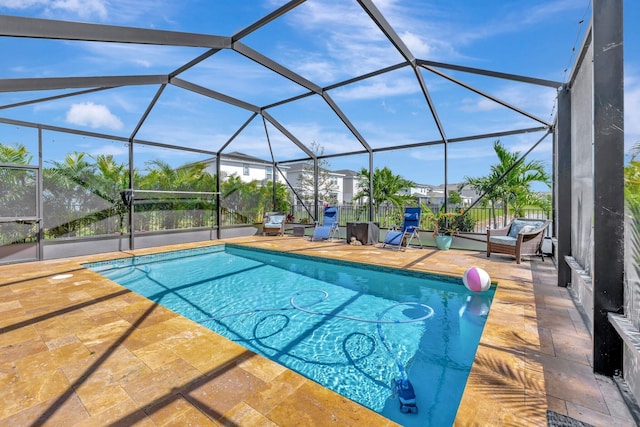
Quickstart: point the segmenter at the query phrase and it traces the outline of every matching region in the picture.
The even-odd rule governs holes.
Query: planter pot
[[[439,235],[435,237],[435,239],[436,245],[438,249],[443,250],[447,250],[450,248],[452,241],[452,236],[448,235]]]

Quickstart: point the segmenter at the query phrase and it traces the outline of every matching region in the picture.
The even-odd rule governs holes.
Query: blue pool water
[[[391,269],[250,249],[229,245],[211,247],[88,264],[87,267],[122,285],[207,327],[214,331],[406,426],[439,426],[452,425],[493,296],[494,289],[479,295],[467,290],[459,279]],[[414,387],[418,414],[401,413],[398,398],[393,396],[394,379],[401,378],[404,372]]]

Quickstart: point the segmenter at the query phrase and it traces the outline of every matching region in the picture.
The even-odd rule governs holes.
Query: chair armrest
[[[523,232],[519,233],[518,238],[525,242],[532,240],[538,237],[540,234],[544,233],[545,229],[543,228],[544,229],[540,229],[529,232]]]
[[[506,228],[501,228],[495,229],[487,228],[487,236],[505,236],[509,233],[510,227],[504,227]]]

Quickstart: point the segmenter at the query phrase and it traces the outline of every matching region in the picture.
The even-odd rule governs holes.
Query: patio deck
[[[81,263],[132,255],[120,252],[0,267],[0,425],[15,426],[38,425],[254,425],[289,426],[296,425],[384,426],[396,424],[238,345],[81,267]],[[297,237],[253,237],[225,241],[272,249],[460,276],[470,264],[486,269],[498,286],[455,425],[546,425],[546,409],[595,425],[630,426],[635,425],[611,379],[592,374],[590,336],[565,289],[555,286],[555,269],[551,261],[530,260],[518,265],[509,257],[459,250],[411,249],[401,252],[369,246],[352,246],[339,242],[313,242]],[[140,254],[212,244],[207,242],[133,251]]]

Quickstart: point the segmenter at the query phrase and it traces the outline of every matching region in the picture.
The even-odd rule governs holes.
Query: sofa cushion
[[[544,224],[544,221],[525,221],[515,219],[512,223],[509,231],[508,236],[515,238],[521,232],[530,232],[539,228]],[[527,226],[527,231],[522,230]],[[534,228],[528,228],[532,226]]]
[[[492,243],[514,246],[516,245],[516,240],[518,240],[514,237],[506,236],[490,236],[489,241]]]
[[[520,231],[520,233],[529,233],[534,231],[538,228],[536,226],[532,225],[525,225]]]
[[[282,224],[285,218],[285,215],[272,215],[267,217],[267,222],[266,220],[265,225],[274,225],[278,226]]]
[[[507,235],[513,238],[517,237],[517,236],[523,227],[529,224],[528,222],[519,220],[516,220],[518,219],[512,221],[510,229]]]

